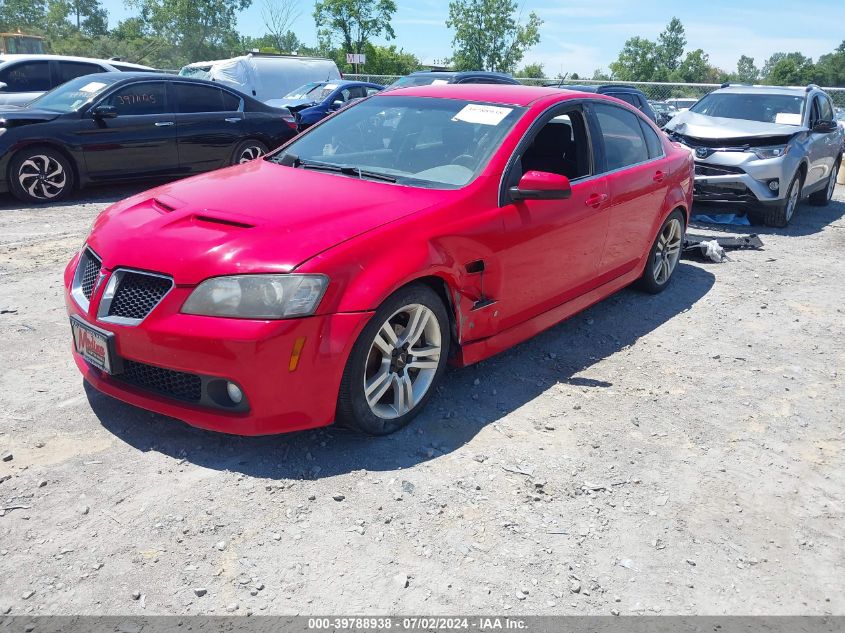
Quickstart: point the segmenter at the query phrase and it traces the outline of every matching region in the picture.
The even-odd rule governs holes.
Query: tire
[[[449,316],[442,300],[430,287],[420,284],[414,284],[401,289],[386,299],[360,334],[351,352],[344,371],[338,398],[336,421],[340,424],[370,435],[387,435],[404,427],[422,410],[434,391],[445,369],[451,340]],[[425,355],[412,355],[413,350],[425,351]],[[414,367],[417,362],[423,366]]]
[[[254,139],[248,139],[239,143],[236,147],[232,155],[231,165],[236,165],[245,163],[260,157],[268,152],[268,147],[261,141]]]
[[[12,194],[21,201],[40,204],[62,200],[68,196],[74,187],[74,172],[70,161],[61,153],[51,148],[34,146],[23,149],[13,156],[9,166],[9,183]]]
[[[670,283],[677,266],[682,251],[685,232],[685,217],[681,211],[675,209],[661,226],[649,252],[647,262],[642,276],[638,282],[638,287],[642,290],[651,294],[657,294],[663,291]]]
[[[836,160],[836,161],[829,177],[829,180],[824,189],[813,193],[809,197],[809,202],[815,206],[827,206],[831,200],[836,184],[837,175],[841,162],[841,157]]]
[[[801,192],[803,183],[800,171],[793,178],[790,184],[785,198],[783,202],[775,206],[770,206],[750,211],[749,215],[755,224],[763,224],[770,227],[781,228],[786,227],[792,218],[801,200]]]

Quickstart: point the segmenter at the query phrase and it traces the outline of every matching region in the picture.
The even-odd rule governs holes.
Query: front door
[[[113,106],[117,114],[114,118],[96,118],[87,113],[78,134],[78,142],[83,152],[89,177],[94,181],[114,180],[148,176],[153,177],[172,175],[178,172],[178,161],[176,147],[176,126],[175,117],[168,105],[166,86],[164,82],[146,81],[122,86],[95,105]]]
[[[547,115],[545,124],[523,143],[519,162],[508,176],[508,182],[515,184],[523,173],[532,170],[559,174],[571,179],[572,197],[562,200],[528,200],[510,201],[501,209],[506,245],[499,254],[502,284],[498,303],[500,316],[499,329],[507,329],[570,300],[595,288],[598,283],[596,277],[608,225],[609,193],[606,177],[595,173],[586,119],[581,108],[568,105]]]

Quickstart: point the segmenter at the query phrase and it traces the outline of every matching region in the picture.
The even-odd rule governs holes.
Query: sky
[[[527,53],[522,63],[542,63],[547,76],[574,72],[590,77],[596,68],[607,69],[629,37],[638,36],[655,39],[672,17],[676,16],[683,22],[688,40],[687,51],[701,48],[710,55],[711,64],[731,72],[741,54],[752,56],[759,68],[772,53],[798,51],[815,59],[835,49],[845,38],[845,17],[840,0],[806,0],[796,3],[779,0],[697,0],[693,1],[639,0],[635,3],[622,0],[584,0],[577,2],[546,0],[524,0],[520,6],[525,15],[534,10],[543,21],[540,43]],[[452,32],[444,26],[448,11],[448,0],[397,0],[398,9],[393,21],[396,38],[390,42],[415,54],[426,64],[451,55]],[[263,0],[253,0],[252,6],[238,16],[238,30],[246,35],[259,36],[265,34],[262,17]],[[310,45],[316,42],[312,0],[298,0],[300,15],[293,28],[300,40]],[[102,0],[110,15],[111,26],[134,13],[125,8],[123,0]],[[821,20],[820,16],[836,16]]]

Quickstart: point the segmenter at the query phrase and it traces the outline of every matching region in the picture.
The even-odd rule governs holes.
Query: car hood
[[[0,126],[5,127],[10,127],[32,123],[44,122],[51,121],[61,116],[61,113],[53,111],[30,108],[17,108],[13,106],[0,106]]]
[[[779,124],[710,116],[704,115],[689,111],[682,111],[677,114],[665,125],[665,129],[686,136],[703,139],[750,138],[780,136],[791,136],[807,129],[801,126]]]
[[[87,244],[101,257],[106,268],[129,267],[172,275],[177,285],[193,285],[209,277],[231,274],[267,272],[289,272],[308,259],[356,236],[431,206],[456,192],[415,188],[339,175],[280,166],[265,160],[258,160],[173,183],[139,194],[112,206],[97,218]]]

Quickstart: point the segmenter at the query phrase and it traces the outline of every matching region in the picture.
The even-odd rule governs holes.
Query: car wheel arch
[[[76,160],[73,156],[65,147],[48,141],[39,140],[26,143],[17,147],[10,153],[10,157],[7,168],[7,181],[12,180],[12,164],[13,160],[20,152],[40,148],[45,148],[56,152],[62,155],[68,162],[71,168],[74,180],[72,189],[80,189],[82,184],[81,177],[80,168]]]

